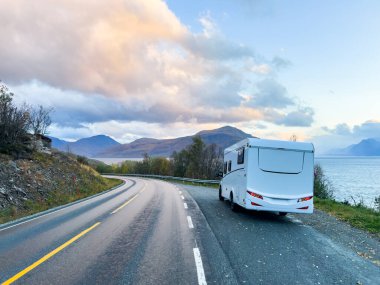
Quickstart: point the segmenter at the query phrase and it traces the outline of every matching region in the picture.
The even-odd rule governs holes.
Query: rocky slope
[[[90,167],[84,164],[80,164],[75,156],[69,156],[58,151],[54,151],[50,154],[36,152],[27,159],[21,159],[15,160],[8,156],[0,154],[0,223],[10,219],[10,216],[17,217],[24,212],[27,214],[68,202],[106,189],[111,187],[110,181],[102,177]]]

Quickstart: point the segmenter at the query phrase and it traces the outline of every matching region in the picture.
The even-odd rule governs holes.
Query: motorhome
[[[247,138],[229,147],[224,150],[224,166],[223,177],[220,183],[219,192],[219,200],[229,199],[232,210],[237,210],[237,205],[250,210],[279,212],[280,215],[285,215],[289,212],[296,213],[313,213],[313,207],[314,159],[314,148],[312,143],[260,139],[256,138]]]

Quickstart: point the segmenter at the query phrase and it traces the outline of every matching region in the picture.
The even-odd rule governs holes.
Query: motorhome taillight
[[[310,207],[308,206],[304,206],[306,207],[296,208],[299,209],[306,210]]]
[[[299,198],[297,202],[302,202],[311,200],[313,197],[314,196],[307,196],[309,197]]]
[[[251,205],[254,206],[263,206],[254,202],[251,202]]]
[[[247,190],[247,194],[248,193],[253,197],[260,198],[258,199],[263,199],[263,196],[253,192]]]

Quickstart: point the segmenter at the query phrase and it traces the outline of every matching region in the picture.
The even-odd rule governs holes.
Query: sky
[[[317,153],[322,154],[330,149],[343,147],[369,137],[380,137],[380,30],[380,1],[344,1],[206,0],[202,1],[172,0],[112,0],[108,1],[38,0],[0,1],[0,57],[0,78],[15,94],[15,101],[54,108],[50,135],[63,139],[72,140],[99,134],[106,134],[123,143],[142,137],[169,138],[194,134],[199,131],[230,125],[261,138],[288,140],[294,134],[299,141],[313,142]]]

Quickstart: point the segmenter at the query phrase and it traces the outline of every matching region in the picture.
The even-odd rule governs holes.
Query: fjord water
[[[357,204],[362,199],[366,206],[373,207],[375,198],[380,196],[380,157],[317,157],[314,162],[320,164],[326,176],[331,183],[334,191],[335,200],[342,201],[346,200],[353,204],[355,199]]]

